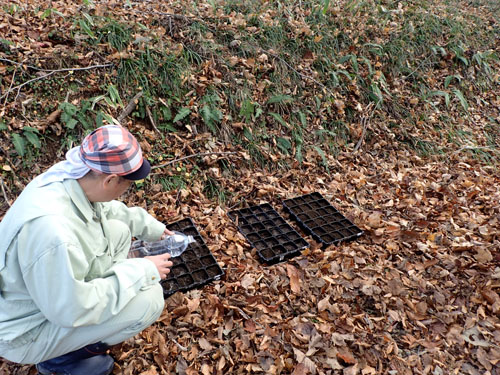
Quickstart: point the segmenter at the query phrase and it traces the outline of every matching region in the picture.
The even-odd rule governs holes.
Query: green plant
[[[54,14],[62,18],[64,18],[64,15],[56,9],[54,8],[47,8],[40,16],[40,17],[42,20],[48,17],[52,17]]]
[[[217,179],[211,176],[206,176],[204,183],[203,191],[207,198],[211,199],[215,199],[220,204],[221,204],[227,201],[229,192],[223,187]]]
[[[222,120],[223,116],[217,105],[221,100],[215,91],[213,91],[203,97],[201,101],[202,107],[200,113],[204,123],[207,127],[212,133],[216,134],[218,130],[218,126]]]
[[[38,129],[27,126],[24,126],[21,134],[17,133],[11,133],[12,142],[15,148],[15,149],[19,156],[24,157],[26,153],[29,146],[31,146],[36,149],[41,149],[41,143]]]
[[[244,121],[244,122],[248,123],[252,121],[256,121],[263,112],[262,108],[259,104],[254,102],[249,99],[244,99],[242,102],[239,113],[239,115]]]

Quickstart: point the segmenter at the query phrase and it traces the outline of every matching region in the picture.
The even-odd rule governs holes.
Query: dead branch
[[[185,347],[180,344],[172,337],[170,337],[170,341],[171,339],[177,346],[181,351],[189,351],[189,349]]]
[[[233,209],[244,201],[252,195],[256,193],[258,191],[257,187],[253,187],[250,192],[238,198],[238,202],[228,208],[228,210],[232,210]]]
[[[155,131],[161,136],[162,136],[162,134],[156,126],[155,122],[150,109],[149,106],[146,106],[146,112],[152,126]]]
[[[8,59],[4,58],[0,58],[0,61],[7,62],[11,64],[15,65],[19,67],[26,67],[35,70],[42,71],[46,69],[39,68],[31,65],[27,65],[23,63],[21,63]]]
[[[182,157],[181,158],[175,159],[163,164],[151,167],[151,169],[156,169],[164,167],[181,161],[184,160],[197,157],[201,157],[215,155],[234,155],[239,153],[237,152],[210,152],[206,153],[199,153]]]
[[[140,91],[132,98],[122,112],[118,117],[117,119],[120,123],[133,111],[136,106],[138,102],[138,99],[143,95],[143,91]]]
[[[11,173],[13,173],[15,177],[16,175],[15,171],[16,167],[10,158],[8,153],[0,146],[0,151],[4,154],[5,158],[9,164],[11,168]]]
[[[367,111],[371,109],[371,110],[368,116],[364,115],[361,120],[361,122],[363,125],[362,133],[354,149],[353,148],[353,153],[358,151],[359,147],[360,148],[366,134],[367,129],[370,121],[373,116],[376,107],[372,101],[371,103],[369,103],[366,109]]]
[[[17,66],[16,69],[14,71],[11,82],[9,89],[7,91],[7,95],[5,96],[5,100],[3,104],[3,107],[5,107],[8,99],[9,93],[11,90],[14,83],[17,71]]]
[[[9,201],[6,193],[5,186],[2,176],[0,174],[0,183],[2,192],[5,200],[9,206],[10,207],[11,207],[11,203]]]
[[[472,146],[468,145],[470,146],[465,146],[453,152],[453,154],[457,154],[463,152],[461,151],[470,150],[485,150],[489,151],[493,153],[498,153],[498,150],[496,150],[493,148],[489,146]]]
[[[87,67],[64,68],[54,70],[52,69],[48,69],[40,68],[11,60],[9,59],[4,58],[0,58],[0,62],[1,61],[7,62],[21,67],[27,67],[27,68],[39,71],[52,72],[73,71],[83,70],[87,70],[95,68],[99,68],[112,66],[114,64],[110,63],[102,65],[95,65]]]
[[[17,94],[15,100],[19,96],[21,88],[33,82],[44,79],[56,73],[61,72],[65,72],[78,71],[94,69],[108,67],[114,64],[106,64],[102,65],[93,65],[88,67],[76,68],[67,68],[52,70],[41,70],[48,73],[41,76],[31,79],[19,85],[9,89],[5,94],[0,97],[0,100],[7,96],[13,91],[17,90]]]
[[[262,51],[262,52],[268,55],[277,59],[283,63],[290,69],[296,73],[298,75],[303,78],[311,81],[320,86],[325,90],[332,96],[334,96],[333,92],[329,89],[323,84],[314,78],[298,71],[289,63],[285,60],[277,55],[267,51],[263,50]]]

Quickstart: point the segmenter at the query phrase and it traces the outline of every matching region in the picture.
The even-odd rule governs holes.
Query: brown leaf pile
[[[405,150],[387,149],[355,155],[347,153],[340,155],[330,175],[308,163],[287,172],[272,174],[240,167],[230,179],[221,178],[221,182],[243,197],[255,191],[251,203],[270,202],[281,212],[280,200],[318,190],[367,233],[357,241],[322,249],[315,243],[301,256],[275,266],[262,266],[226,215],[227,209],[214,205],[195,192],[175,210],[172,220],[188,215],[194,218],[212,251],[226,271],[226,279],[202,289],[174,295],[167,300],[165,312],[159,322],[138,337],[123,345],[118,363],[124,373],[137,374],[145,373],[216,374],[222,373],[325,374],[434,373],[498,373],[500,333],[500,288],[499,204],[498,177],[492,167],[484,166],[473,160],[455,159],[448,162],[424,160]],[[165,192],[160,194],[165,201],[172,200]],[[371,143],[368,149],[377,150],[377,143]]]
[[[370,122],[374,136],[363,139],[358,150],[350,143],[336,156],[326,154],[323,161],[315,152],[305,152],[302,164],[274,155],[268,155],[276,164],[286,160],[291,167],[269,171],[247,164],[248,155],[235,146],[221,143],[206,134],[173,134],[159,141],[157,134],[142,123],[128,124],[133,132],[142,136],[141,145],[148,155],[172,154],[178,157],[205,152],[238,152],[224,158],[233,168],[228,172],[218,155],[206,156],[156,169],[141,189],[134,190],[125,198],[128,204],[142,206],[164,223],[192,217],[210,249],[226,272],[226,278],[200,289],[176,294],[167,299],[163,315],[154,325],[112,350],[116,362],[114,374],[136,375],[185,374],[290,374],[294,375],[449,374],[500,374],[500,198],[498,169],[464,152],[451,152],[444,157],[423,157],[396,140],[400,135],[387,128],[383,113]],[[254,252],[226,215],[231,208],[269,202],[282,214],[281,201],[317,190],[366,233],[359,240],[325,248],[307,238],[311,245],[302,255],[284,263],[268,266],[258,263]],[[55,51],[43,39],[43,27],[55,29],[61,20],[54,16],[46,19],[40,33],[18,42],[23,55],[53,56],[53,52],[64,54],[65,44],[60,43]],[[225,204],[216,204],[205,192],[201,176],[211,177],[230,194]],[[190,185],[168,193],[161,185],[161,177],[183,173]],[[266,70],[268,57],[264,54],[260,60],[235,60],[250,82],[255,66]],[[33,366],[21,366],[0,360],[0,374],[35,374]],[[423,138],[441,138],[440,132],[425,123],[413,131]],[[245,19],[234,13],[226,22],[232,27],[246,27]],[[201,74],[213,81],[220,78],[208,62]],[[29,29],[29,20],[10,19],[12,24],[21,31]],[[342,115],[351,97],[334,101],[337,112]],[[355,140],[362,137],[361,125],[352,123]],[[297,36],[311,32],[299,23],[295,29]],[[266,82],[256,82],[256,95],[262,95]],[[27,178],[37,170],[19,171],[17,177]],[[477,114],[495,111],[478,103]],[[23,186],[15,179],[18,186],[7,186],[7,196]],[[305,50],[304,70],[314,54]],[[273,23],[273,14],[263,14],[262,21]],[[498,102],[498,91],[491,91],[489,100]],[[111,1],[117,12],[124,12],[119,3]],[[14,122],[8,125],[14,130],[21,125]],[[124,57],[115,55],[110,51],[110,59]],[[204,79],[195,80],[201,88]],[[326,161],[328,171],[319,165]],[[32,45],[21,44],[32,39]]]
[[[164,314],[153,326],[113,350],[116,360],[115,374],[220,374],[224,373],[315,374],[356,374],[431,373],[498,374],[500,334],[500,300],[499,177],[495,170],[472,159],[453,159],[446,162],[420,158],[407,150],[388,147],[380,148],[378,142],[366,146],[369,152],[345,153],[330,161],[331,169],[329,174],[308,161],[286,172],[271,173],[247,168],[243,161],[234,161],[238,166],[233,177],[220,177],[220,181],[239,196],[249,197],[249,203],[269,202],[281,212],[280,200],[315,191],[321,193],[366,232],[358,241],[322,249],[314,241],[302,256],[274,266],[263,266],[226,215],[227,208],[215,205],[195,185],[176,207],[175,196],[148,186],[144,193],[129,195],[128,202],[144,202],[144,195],[154,202],[148,209],[166,222],[189,216],[194,219],[211,250],[225,270],[226,278],[202,289],[174,295],[167,300]],[[30,368],[2,363],[3,373],[28,374]]]

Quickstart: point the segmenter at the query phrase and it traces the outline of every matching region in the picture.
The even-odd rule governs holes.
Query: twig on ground
[[[143,91],[140,91],[132,98],[124,109],[118,117],[117,119],[120,123],[133,111],[136,106],[138,102],[138,99],[143,95]]]
[[[453,154],[457,154],[463,151],[468,150],[487,150],[495,153],[499,152],[493,148],[489,146],[465,146],[453,152]]]
[[[30,83],[40,80],[44,79],[56,73],[61,72],[65,72],[78,71],[87,70],[112,66],[114,64],[106,64],[102,65],[93,65],[88,67],[76,68],[67,68],[52,70],[41,70],[48,73],[45,75],[31,79],[19,85],[9,89],[5,94],[0,97],[2,99],[9,95],[11,91],[17,90],[17,94],[15,100],[19,96],[21,88]]]
[[[175,159],[163,164],[151,167],[151,169],[156,169],[164,167],[181,161],[184,160],[196,157],[201,157],[215,155],[234,155],[239,153],[237,152],[210,152],[206,153],[199,153],[182,157],[177,159]]]
[[[179,199],[181,195],[182,188],[179,188],[177,193],[176,195],[175,206],[178,207],[179,207],[180,203],[180,199]]]
[[[9,89],[7,91],[3,105],[3,107],[5,107],[8,99],[9,93],[11,90],[13,86],[15,79],[17,71],[17,66],[16,69],[14,71],[11,82]]]
[[[11,203],[9,202],[5,189],[5,185],[2,176],[0,176],[0,183],[2,192],[5,200],[7,204],[11,207]]]
[[[363,125],[362,133],[354,149],[353,148],[353,153],[358,151],[361,146],[362,143],[366,134],[367,129],[370,121],[373,116],[376,107],[373,102],[369,103],[369,104],[366,109],[367,111],[371,109],[371,110],[368,116],[366,115],[363,116],[361,122]]]
[[[270,52],[263,50],[262,51],[262,52],[281,61],[283,63],[290,69],[296,73],[296,74],[305,79],[307,79],[322,87],[325,90],[332,96],[334,96],[333,92],[329,89],[323,84],[314,78],[298,71],[289,63],[285,60],[279,56]]]
[[[241,201],[246,201],[247,198],[251,196],[251,195],[256,193],[258,189],[255,187],[253,187],[251,191],[238,199],[238,202],[233,205],[227,209],[230,210],[231,210],[237,206],[243,202]]]
[[[7,62],[21,67],[26,67],[35,70],[40,71],[51,72],[56,71],[54,72],[68,71],[87,70],[95,68],[98,68],[111,66],[114,64],[110,63],[102,65],[97,65],[86,67],[64,68],[54,70],[52,69],[46,69],[40,68],[11,60],[10,59],[0,58],[0,62],[1,61]]]
[[[35,70],[41,71],[45,70],[34,66],[33,66],[18,62],[8,59],[4,58],[0,58],[0,61],[7,62],[11,64],[16,65],[19,67],[26,67]]]
[[[189,349],[183,346],[177,342],[174,338],[170,338],[170,340],[172,340],[177,346],[181,351],[189,351]]]
[[[15,165],[10,158],[7,152],[0,146],[0,151],[4,154],[5,158],[9,164],[11,168],[11,171],[9,171],[15,175],[13,176],[16,176],[15,171],[16,167]]]
[[[190,21],[192,22],[196,20],[194,17],[185,16],[185,15],[171,13],[158,11],[148,11],[132,10],[132,12],[142,14],[160,15],[175,19],[182,20]]]
[[[162,137],[162,134],[156,126],[155,122],[150,109],[149,106],[146,105],[146,109],[147,115],[154,130]]]

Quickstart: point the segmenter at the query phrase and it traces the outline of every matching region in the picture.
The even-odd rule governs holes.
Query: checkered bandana
[[[107,125],[99,128],[92,132],[84,139],[80,148],[80,155],[83,162],[91,169],[107,174],[115,174],[121,176],[129,174],[140,168],[143,163],[142,151],[138,142],[132,134],[126,129],[117,125]]]

